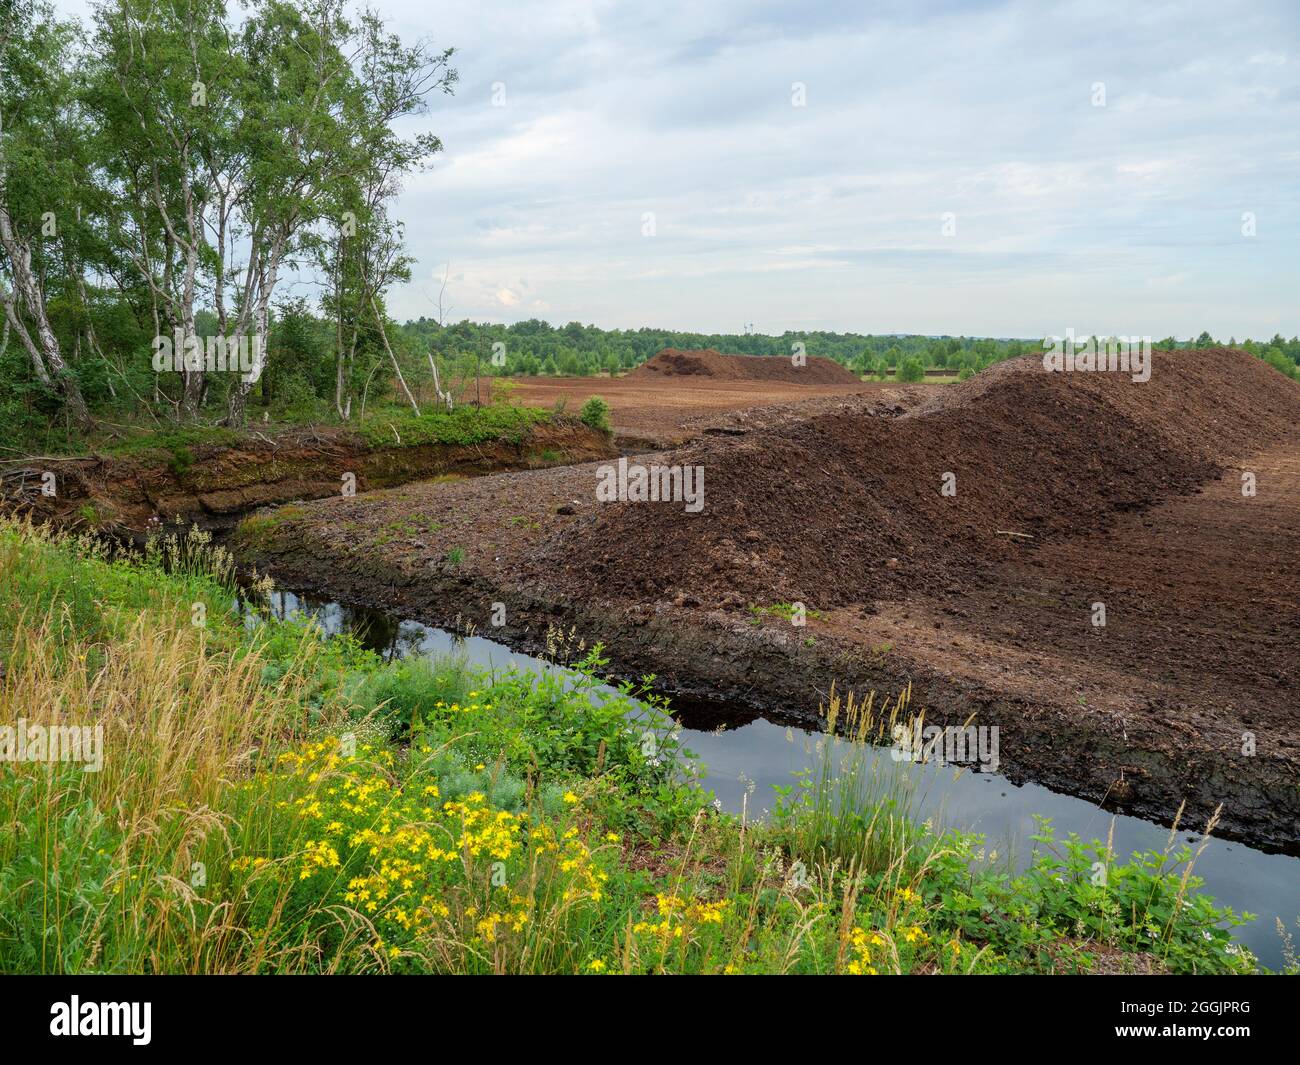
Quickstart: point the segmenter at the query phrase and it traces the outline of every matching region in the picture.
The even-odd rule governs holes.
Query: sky
[[[1061,2],[922,0],[899,3],[738,0],[440,2],[374,0],[373,5],[403,37],[456,48],[457,87],[402,129],[437,133],[445,147],[427,171],[408,177],[394,211],[415,261],[413,280],[389,293],[394,318],[436,317],[445,272],[444,317],[508,323],[528,318],[703,332],[835,331],[1036,337],[1066,333],[1261,338],[1300,331],[1300,2]],[[64,13],[85,13],[86,0],[57,0]],[[312,292],[306,278],[288,284]]]

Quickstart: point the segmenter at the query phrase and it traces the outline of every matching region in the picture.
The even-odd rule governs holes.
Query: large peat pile
[[[669,348],[662,351],[627,375],[630,380],[656,380],[673,377],[705,379],[712,381],[756,381],[811,385],[860,384],[859,379],[844,367],[827,358],[807,356],[801,365],[796,365],[791,358],[782,356],[756,356],[724,354],[714,349],[683,350]]]
[[[893,597],[913,591],[959,591],[975,567],[1054,539],[1109,529],[1117,513],[1144,508],[1172,495],[1193,492],[1231,462],[1273,442],[1300,421],[1300,385],[1241,351],[1155,352],[1150,380],[1139,384],[1123,373],[1048,373],[1035,355],[1000,364],[898,417],[883,416],[868,400],[849,400],[828,412],[735,436],[705,438],[653,461],[704,467],[705,507],[696,514],[675,503],[609,503],[556,535],[535,557],[549,575],[576,596],[684,596],[705,606],[735,600],[829,605]]]

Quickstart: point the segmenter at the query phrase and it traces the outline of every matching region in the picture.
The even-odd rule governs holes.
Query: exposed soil
[[[964,579],[972,564],[1014,558],[1024,544],[1107,529],[1118,514],[1171,495],[1193,491],[1234,455],[1249,453],[1276,439],[1300,419],[1300,388],[1249,355],[1217,350],[1192,359],[1158,352],[1149,383],[1138,384],[1119,374],[1048,374],[1036,357],[1013,360],[947,389],[897,418],[882,418],[867,404],[847,402],[735,436],[707,437],[675,452],[670,463],[704,470],[706,505],[701,513],[687,513],[682,506],[623,503],[600,508],[568,535],[545,544],[539,559],[574,594],[596,580],[607,595],[649,597],[689,595],[711,606],[736,595],[752,601],[836,604],[940,590]],[[955,496],[942,494],[946,474],[954,475]]]
[[[552,624],[606,644],[621,675],[657,674],[664,689],[812,719],[831,684],[892,692],[908,682],[930,722],[998,725],[1004,772],[1143,815],[1169,820],[1185,801],[1185,821],[1201,823],[1223,802],[1221,832],[1270,846],[1300,845],[1300,387],[1247,354],[1222,351],[1157,355],[1150,381],[1140,385],[1114,374],[1046,374],[1034,358],[1007,363],[917,404],[855,395],[727,415],[685,448],[636,457],[639,463],[704,465],[707,506],[697,515],[676,504],[597,503],[598,463],[318,502],[274,526],[249,527],[239,549],[282,581],[437,624],[488,622],[494,601],[507,604],[507,627],[492,634],[527,650],[541,647]],[[745,608],[799,600],[814,612],[803,629]],[[1257,495],[1242,495],[1242,470],[1256,474]],[[956,473],[957,495],[941,494],[944,472]],[[1105,604],[1106,625],[1094,626],[1094,603]],[[431,529],[395,538],[386,529]]]
[[[162,523],[223,530],[257,507],[340,495],[346,474],[353,474],[357,493],[437,477],[464,477],[583,461],[616,454],[611,437],[570,418],[534,426],[517,442],[502,440],[472,445],[429,444],[378,448],[352,432],[332,427],[293,429],[270,436],[255,434],[237,444],[195,446],[183,465],[167,451],[150,450],[127,456],[99,455],[87,458],[22,460],[5,463],[0,504],[7,512],[24,513],[63,528],[84,528],[120,534],[140,534]],[[47,469],[55,474],[56,495],[43,495],[41,475]]]
[[[797,364],[794,359],[780,356],[758,356],[723,354],[714,349],[669,349],[663,350],[628,374],[630,380],[665,377],[697,377],[717,381],[759,381],[801,385],[856,385],[860,379],[846,368],[830,359],[807,355]]]
[[[494,397],[506,392],[511,402],[550,410],[561,403],[570,414],[576,414],[588,398],[599,395],[609,404],[611,422],[619,444],[626,450],[671,446],[693,439],[725,413],[799,400],[859,394],[911,403],[946,386],[938,384],[902,386],[884,382],[851,380],[832,384],[797,384],[737,379],[719,380],[701,377],[628,376],[619,377],[518,377],[495,382]]]

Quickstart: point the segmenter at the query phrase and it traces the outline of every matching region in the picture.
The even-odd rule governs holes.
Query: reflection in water
[[[914,811],[942,825],[983,833],[988,851],[998,851],[999,862],[1018,870],[1027,864],[1038,828],[1033,815],[1050,818],[1058,838],[1074,833],[1086,839],[1106,839],[1112,830],[1116,854],[1165,849],[1170,830],[1139,818],[1111,814],[1088,802],[1032,784],[1016,785],[998,774],[961,772],[935,765],[909,765]],[[682,742],[707,768],[700,780],[731,811],[760,817],[772,804],[775,785],[790,785],[797,774],[816,765],[819,733],[746,715],[729,714],[724,706],[682,705]],[[1237,931],[1237,937],[1271,969],[1282,966],[1282,944],[1275,927],[1279,917],[1295,935],[1300,914],[1300,858],[1261,852],[1241,843],[1212,839],[1196,863],[1195,872],[1218,902],[1258,915],[1256,920]],[[478,636],[462,637],[412,621],[399,621],[381,612],[349,607],[283,591],[273,592],[269,609],[282,618],[297,612],[311,613],[327,633],[350,632],[365,646],[391,661],[411,655],[458,655],[476,667],[497,671],[512,669],[551,670],[556,666]],[[1180,832],[1177,839],[1194,847],[1200,840],[1198,832]],[[897,771],[888,749],[877,749],[872,756],[890,763],[889,769]],[[720,731],[715,721],[746,722]],[[707,729],[688,727],[707,722]]]

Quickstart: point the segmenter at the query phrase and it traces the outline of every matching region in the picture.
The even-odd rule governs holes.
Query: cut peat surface
[[[805,355],[797,363],[793,357],[723,354],[714,349],[670,349],[663,350],[628,374],[630,380],[638,381],[675,377],[698,378],[713,381],[751,381],[778,382],[799,387],[819,385],[856,385],[860,380],[852,372],[830,359]]]
[[[750,380],[716,380],[700,377],[628,376],[619,377],[523,377],[507,379],[495,388],[494,397],[508,393],[511,402],[550,409],[561,403],[570,414],[576,414],[587,399],[598,395],[610,405],[610,421],[619,440],[634,448],[672,446],[699,436],[716,418],[729,413],[790,402],[858,394],[869,395],[895,402],[913,403],[947,386],[939,384],[899,385],[887,382],[850,380],[831,384],[797,384]]]

